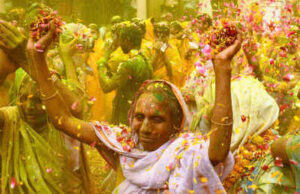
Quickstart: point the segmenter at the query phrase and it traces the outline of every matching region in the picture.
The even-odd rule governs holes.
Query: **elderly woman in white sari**
[[[167,191],[171,193],[211,193],[224,192],[222,181],[231,170],[233,163],[230,147],[233,122],[230,85],[231,81],[231,60],[240,48],[241,40],[240,35],[235,43],[214,57],[214,68],[216,75],[216,91],[215,106],[212,113],[211,136],[202,136],[190,133],[179,133],[188,130],[190,118],[188,110],[178,89],[170,83],[163,81],[152,81],[145,83],[137,93],[129,113],[129,119],[130,127],[124,126],[113,126],[99,122],[91,123],[77,119],[70,114],[61,97],[57,93],[46,64],[44,54],[36,51],[33,40],[28,40],[27,51],[33,67],[39,70],[39,74],[36,79],[49,116],[55,126],[69,135],[85,143],[95,145],[100,152],[117,170],[121,169],[125,179],[115,190],[116,193],[158,193]],[[52,30],[37,42],[46,49],[52,40]]]

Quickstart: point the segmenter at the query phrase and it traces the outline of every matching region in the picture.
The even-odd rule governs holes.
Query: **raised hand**
[[[34,42],[33,38],[30,37],[27,43],[27,50],[28,54],[35,55],[44,55],[45,52],[49,46],[51,44],[54,37],[55,28],[53,22],[50,23],[50,28],[46,35],[45,35],[42,37],[36,42]]]
[[[24,66],[27,62],[25,49],[26,43],[26,38],[20,30],[20,29],[15,26],[12,24],[3,20],[0,20],[0,48],[2,48],[5,53],[14,66],[18,67],[19,65]]]
[[[0,46],[6,49],[12,50],[17,48],[19,46],[24,42],[26,38],[18,28],[12,24],[6,21],[2,20],[0,20]]]
[[[237,38],[233,44],[225,49],[221,52],[216,55],[213,59],[214,63],[214,67],[228,67],[228,63],[226,66],[224,63],[225,62],[230,62],[235,55],[240,49],[241,48],[242,38],[240,32],[237,36]]]
[[[214,64],[216,89],[215,90],[215,104],[212,115],[211,120],[212,125],[211,126],[212,133],[210,137],[209,154],[209,158],[211,162],[215,165],[219,163],[224,161],[228,154],[230,149],[233,119],[232,111],[231,96],[231,61],[234,56],[239,50],[241,46],[242,40],[241,36],[242,35],[238,34],[237,38],[233,44],[225,49],[219,53],[213,58]]]
[[[59,45],[60,51],[62,55],[64,55],[73,56],[78,50],[79,52],[79,48],[77,46],[76,48],[77,39],[75,38],[70,41],[66,43],[64,43],[60,37]]]

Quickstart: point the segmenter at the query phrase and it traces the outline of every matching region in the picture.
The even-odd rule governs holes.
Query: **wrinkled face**
[[[169,109],[170,108],[166,108],[166,103],[160,101],[151,93],[144,93],[138,98],[134,115],[133,124],[133,130],[135,130],[138,135],[139,141],[143,147],[147,151],[153,151],[157,149],[169,140],[174,130],[172,123],[171,115]]]
[[[47,121],[47,118],[46,111],[44,110],[42,102],[39,97],[40,97],[38,89],[36,85],[31,82],[30,82],[25,86],[21,86],[20,93],[21,94],[20,98],[20,102],[19,102],[21,114],[23,115],[24,119],[31,127],[38,132],[40,132],[39,129],[44,126]]]

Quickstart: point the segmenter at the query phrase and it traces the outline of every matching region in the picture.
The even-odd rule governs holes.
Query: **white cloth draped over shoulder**
[[[152,152],[143,151],[137,143],[137,137],[131,132],[129,128],[122,126],[110,126],[97,122],[92,123],[99,139],[110,149],[119,154],[122,171],[126,179],[115,189],[114,193],[159,193],[167,190],[171,193],[210,193],[225,192],[221,181],[231,172],[234,162],[231,152],[224,162],[214,166],[210,162],[208,155],[209,140],[207,136],[202,136],[198,134],[188,133],[182,133],[177,137],[171,139],[156,150]],[[190,123],[190,116],[185,103],[179,91],[174,85],[167,83],[172,87],[173,91],[181,105],[185,115],[183,123],[181,127],[182,132]],[[129,117],[130,121],[133,112],[130,110]],[[164,81],[150,81],[159,83]]]
[[[233,79],[231,83],[232,108],[233,114],[233,127],[231,145],[232,150],[236,150],[239,146],[243,145],[249,136],[258,135],[271,127],[278,118],[279,112],[279,108],[275,100],[269,95],[260,81],[251,76],[240,76]],[[197,87],[193,87],[193,91],[194,99],[197,103],[197,112],[194,116],[193,124],[197,122],[197,131],[201,131],[203,135],[210,131],[210,118],[215,99],[215,83],[213,79],[207,79],[202,84],[198,84]],[[210,77],[215,77],[212,73]],[[185,86],[186,89],[191,86]],[[201,96],[196,94],[201,93]],[[196,109],[192,107],[191,109]]]
[[[168,189],[170,193],[189,193],[193,191],[196,193],[216,193],[221,190],[225,192],[221,182],[231,172],[234,162],[231,152],[225,161],[214,167],[211,163],[208,156],[208,151],[209,141],[207,137],[191,133],[184,133],[180,136],[167,142],[158,149],[152,152],[147,152],[136,148],[128,149],[128,145],[118,141],[120,134],[124,133],[124,129],[117,126],[113,127],[98,123],[94,124],[96,134],[103,143],[109,148],[119,154],[121,168],[126,180],[115,189],[116,193],[158,193],[163,190]]]

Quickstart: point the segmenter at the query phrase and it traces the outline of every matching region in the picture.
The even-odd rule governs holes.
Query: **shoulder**
[[[118,125],[120,126],[114,125],[110,125],[106,123],[102,122],[94,121],[95,122],[91,122],[91,124],[94,128],[95,132],[97,136],[103,144],[104,144],[110,149],[118,153],[129,152],[130,152],[133,147],[135,147],[135,144],[130,134],[131,134],[131,129],[124,125]]]

